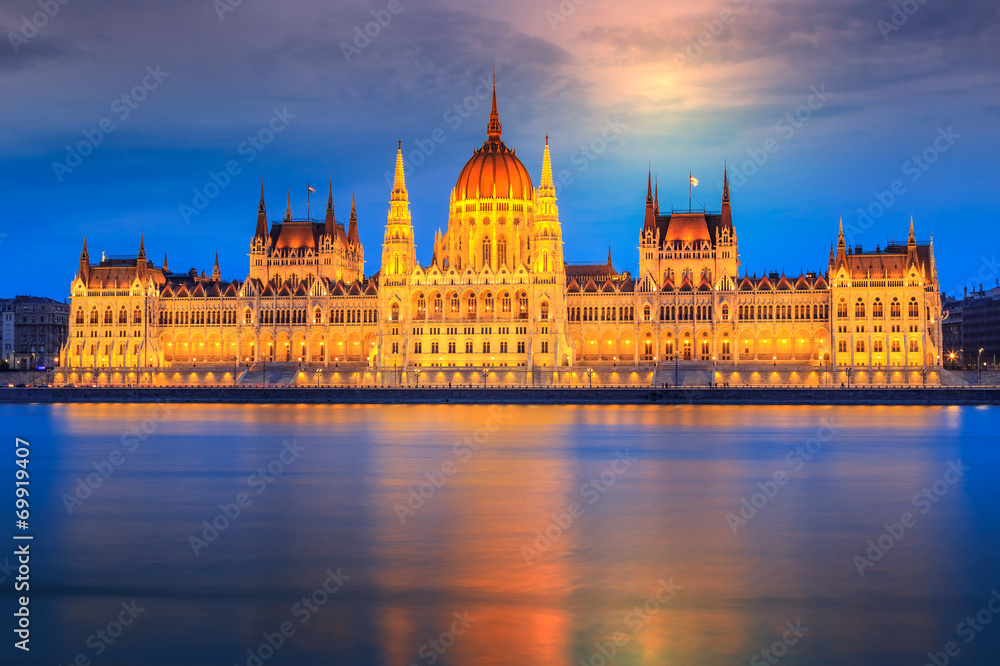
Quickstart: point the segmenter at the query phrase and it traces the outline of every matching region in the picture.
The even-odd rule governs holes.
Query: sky
[[[338,220],[347,221],[354,191],[368,275],[379,268],[397,141],[402,141],[419,261],[429,263],[434,230],[447,228],[448,197],[465,162],[487,137],[488,89],[495,68],[503,136],[538,183],[545,137],[549,134],[567,261],[604,262],[611,247],[616,269],[636,271],[648,169],[659,184],[661,210],[688,208],[688,173],[700,180],[692,195],[693,207],[719,210],[724,164],[730,171],[732,205],[743,271],[826,271],[829,248],[843,217],[848,242],[866,248],[905,238],[912,215],[918,240],[933,238],[942,290],[998,285],[1000,245],[997,156],[1000,152],[1000,5],[994,0],[822,0],[678,0],[667,3],[629,0],[376,0],[369,2],[242,0],[6,0],[0,7],[0,197],[0,296],[28,294],[67,298],[86,233],[91,255],[135,255],[142,234],[148,255],[158,263],[166,251],[172,271],[211,270],[216,251],[225,279],[245,279],[262,180],[270,219],[281,219],[288,195],[296,218],[307,215],[307,182],[316,187],[311,214],[321,218],[331,179]]]

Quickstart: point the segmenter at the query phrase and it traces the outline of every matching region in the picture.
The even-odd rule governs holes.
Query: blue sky
[[[905,237],[912,214],[919,239],[934,238],[942,287],[953,294],[964,284],[994,285],[1000,274],[996,159],[1000,151],[1000,6],[987,0],[890,2],[759,0],[677,2],[380,0],[365,2],[207,0],[70,2],[9,0],[0,8],[3,141],[0,148],[0,188],[5,206],[0,224],[0,292],[66,297],[86,232],[92,254],[133,254],[143,233],[148,254],[157,261],[168,251],[171,270],[208,269],[217,250],[224,278],[244,278],[262,177],[271,219],[280,219],[289,190],[295,216],[305,216],[307,180],[318,189],[313,214],[325,204],[326,182],[332,178],[338,218],[346,221],[354,190],[369,275],[378,269],[397,139],[403,140],[419,260],[429,261],[434,230],[446,227],[448,195],[465,161],[484,140],[488,113],[482,86],[496,68],[503,134],[538,182],[545,134],[550,134],[554,170],[565,175],[558,192],[567,260],[603,262],[610,244],[617,268],[635,270],[648,164],[659,179],[661,208],[687,207],[687,172],[700,178],[693,204],[718,209],[724,161],[732,171],[734,216],[744,270],[823,270],[841,215],[854,243],[869,247]]]

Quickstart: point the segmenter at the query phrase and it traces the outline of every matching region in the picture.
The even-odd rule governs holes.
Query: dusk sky
[[[368,275],[378,269],[397,139],[403,142],[419,260],[429,262],[434,230],[447,227],[448,195],[465,161],[485,139],[489,109],[486,86],[495,67],[503,136],[538,182],[545,134],[550,134],[566,254],[569,262],[604,261],[610,244],[617,269],[635,270],[649,164],[659,182],[661,209],[688,207],[688,171],[700,179],[693,205],[718,210],[724,160],[731,172],[733,212],[744,271],[824,271],[841,215],[852,242],[867,248],[906,236],[911,214],[919,240],[934,239],[942,290],[953,295],[965,284],[993,287],[1000,276],[996,155],[1000,154],[1000,5],[994,0],[910,0],[906,2],[753,0],[673,2],[414,0],[347,2],[240,0],[104,1],[10,0],[2,4],[0,189],[5,207],[0,232],[0,295],[29,294],[66,298],[86,233],[92,256],[134,254],[144,233],[146,253],[159,264],[166,250],[171,270],[210,269],[217,250],[224,279],[245,279],[262,177],[270,219],[281,220],[289,190],[295,217],[305,217],[307,181],[314,186],[312,214],[321,217],[331,177],[338,220],[347,221],[354,189]],[[238,172],[203,201],[198,196],[232,160]],[[244,142],[270,126],[280,130],[259,150]]]

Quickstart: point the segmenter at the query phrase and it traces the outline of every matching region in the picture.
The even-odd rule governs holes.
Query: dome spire
[[[490,141],[500,141],[502,131],[502,127],[500,122],[497,108],[496,89],[495,69],[494,67],[493,80],[492,107],[488,128],[488,136]]]

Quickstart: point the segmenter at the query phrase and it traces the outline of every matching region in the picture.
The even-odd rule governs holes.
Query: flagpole
[[[311,184],[307,180],[307,219],[311,222],[311,190],[312,192]]]
[[[692,175],[693,175],[691,171],[689,171],[689,214],[692,209],[692,202],[691,204],[692,196]]]

